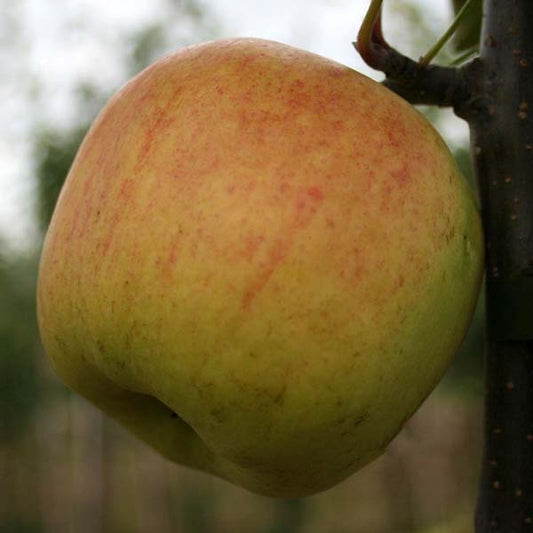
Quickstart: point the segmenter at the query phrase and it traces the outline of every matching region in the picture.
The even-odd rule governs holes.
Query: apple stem
[[[372,64],[376,55],[384,48],[389,48],[383,37],[381,29],[382,0],[372,0],[359,30],[357,40],[354,44],[355,47],[363,59],[370,65]]]

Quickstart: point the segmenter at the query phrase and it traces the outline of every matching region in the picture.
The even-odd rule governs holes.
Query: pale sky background
[[[165,6],[164,0],[0,0],[0,109],[0,236],[16,248],[28,246],[35,234],[33,217],[34,201],[32,192],[35,185],[31,172],[31,133],[42,122],[50,122],[59,126],[75,123],[75,105],[72,88],[81,77],[106,88],[116,88],[125,82],[121,56],[116,51],[121,45],[119,41],[124,32],[142,27],[148,22],[157,20]],[[372,71],[361,61],[351,45],[370,0],[204,0],[203,4],[215,15],[216,37],[253,36],[276,40],[315,52],[345,64],[378,80],[383,78],[381,73]],[[414,50],[412,39],[397,9],[400,0],[385,0],[384,26],[386,36],[393,45],[414,57],[420,57],[426,50]],[[423,6],[431,17],[426,22],[437,40],[450,21],[449,0],[411,0],[412,4]],[[449,112],[441,130],[448,142],[460,142],[468,135],[466,126]],[[190,41],[202,40],[203,36],[191,33]],[[32,94],[36,97],[32,100],[27,97]]]

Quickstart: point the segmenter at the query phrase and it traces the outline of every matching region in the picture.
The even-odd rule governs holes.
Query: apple
[[[441,137],[418,111],[381,85],[336,62],[278,43],[255,39],[231,39],[195,45],[161,59],[127,83],[110,100],[92,126],[80,148],[61,193],[45,241],[39,272],[38,313],[43,345],[62,380],[172,461],[214,474],[257,493],[278,497],[304,496],[329,488],[380,455],[443,375],[465,334],[478,296],[483,262],[482,229],[475,200]]]

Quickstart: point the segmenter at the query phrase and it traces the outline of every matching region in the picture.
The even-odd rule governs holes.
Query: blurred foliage
[[[71,131],[62,132],[49,129],[45,129],[36,137],[35,144],[36,175],[37,181],[37,216],[41,230],[45,231],[48,226],[58,196],[75,154],[87,130],[87,125],[77,127]]]
[[[391,45],[395,46],[404,54],[416,60],[420,58],[429,51],[430,47],[436,44],[452,20],[447,21],[445,26],[432,22],[430,17],[432,8],[429,4],[424,10],[418,4],[409,0],[396,0],[392,2],[384,2],[384,30],[386,39]],[[462,62],[470,57],[472,51],[456,47],[453,43],[446,43],[439,51],[433,62],[445,65],[451,65]],[[463,26],[466,22],[462,22],[451,40],[454,44],[454,41],[457,31],[464,32]],[[471,19],[472,5],[464,16],[467,21]],[[397,41],[401,41],[401,46],[397,46]],[[393,25],[392,20],[398,21]],[[462,57],[464,52],[467,58]],[[409,36],[406,41],[405,35]]]
[[[416,59],[422,56],[429,46],[435,42],[439,36],[428,20],[428,13],[431,9],[423,10],[410,0],[396,0],[393,2],[384,2],[384,27],[385,37],[394,47],[396,39],[402,38],[403,44],[401,48],[401,52]],[[407,41],[403,38],[406,33],[410,36]],[[392,21],[398,22],[392,25]]]
[[[164,47],[165,43],[164,27],[160,24],[154,24],[140,30],[130,37],[131,47],[132,49],[128,61],[131,71],[136,72],[140,71],[152,62],[155,58],[155,54]]]
[[[391,18],[402,22],[397,25],[385,25],[386,38],[394,45],[395,37],[395,32],[401,32],[402,37],[407,32],[409,36],[409,42],[401,47],[402,52],[415,59],[421,57],[428,47],[436,43],[443,33],[445,28],[441,28],[437,33],[435,27],[428,23],[428,16],[431,12],[430,5],[425,9],[408,0],[397,0],[394,2],[384,3],[386,19]],[[472,0],[453,35],[452,39],[438,53],[437,62],[444,65],[457,66],[472,58],[478,52],[482,17],[482,0]],[[453,14],[457,14],[467,0],[450,0]]]
[[[482,0],[473,0],[455,33],[453,38],[452,43],[456,52],[465,52],[474,49],[478,50],[480,38],[482,18]],[[458,13],[462,6],[465,4],[466,0],[452,0],[454,13]]]
[[[198,42],[212,38],[216,32],[217,24],[210,15],[209,10],[201,0],[165,0],[166,18],[156,22],[150,23],[143,27],[124,36],[125,50],[124,58],[128,76],[134,75],[159,58],[162,54],[172,52],[193,42]]]
[[[0,340],[0,444],[12,441],[24,433],[40,399],[41,383],[39,364],[41,357],[38,338],[35,307],[35,283],[36,260],[34,255],[16,255],[10,257],[0,256]]]

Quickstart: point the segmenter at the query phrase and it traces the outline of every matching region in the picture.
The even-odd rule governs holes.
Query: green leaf
[[[479,44],[481,31],[482,13],[482,0],[473,0],[455,33],[452,41],[455,52],[463,52],[474,48],[479,50]],[[452,0],[454,13],[457,14],[466,1],[464,0]]]

